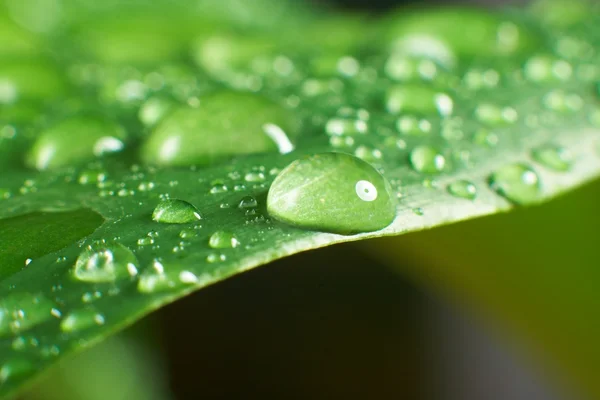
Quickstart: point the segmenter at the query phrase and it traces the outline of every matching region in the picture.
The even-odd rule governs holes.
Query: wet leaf
[[[598,5],[583,3],[574,8],[583,12],[561,13],[562,2],[545,1],[525,11],[464,9],[412,11],[370,21],[302,9],[294,2],[261,0],[253,2],[203,0],[191,8],[187,2],[131,2],[124,11],[119,2],[65,1],[61,11],[2,5],[2,18],[8,21],[0,30],[0,55],[0,277],[0,395],[11,393],[63,356],[89,346],[165,304],[205,286],[280,257],[344,241],[404,233],[546,201],[600,175],[599,38],[595,28],[600,22]],[[282,173],[281,179],[294,195],[276,192],[279,203],[272,218],[266,209],[269,190],[277,175],[293,162],[307,164],[308,177]],[[313,163],[332,152],[347,153],[355,162],[331,162],[322,177]],[[368,223],[352,210],[368,210],[378,221]],[[331,40],[315,40],[314,32],[335,32]],[[283,218],[277,213],[292,203],[300,207]],[[380,204],[385,210],[370,210]]]

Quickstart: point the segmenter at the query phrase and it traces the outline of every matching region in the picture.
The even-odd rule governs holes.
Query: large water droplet
[[[138,262],[136,256],[126,247],[116,242],[111,244],[94,244],[90,246],[79,255],[73,270],[74,277],[80,281],[93,283],[108,282],[112,282],[116,280],[130,277],[136,275]]]
[[[205,165],[237,155],[275,151],[286,153],[292,151],[294,146],[288,134],[294,134],[297,129],[297,121],[292,113],[277,104],[257,95],[238,92],[223,91],[203,97],[198,108],[178,108],[162,120],[144,144],[141,153],[142,158],[147,164],[170,165]]]
[[[43,132],[39,135],[27,157],[26,162],[28,166],[41,170],[74,165],[103,155],[120,151],[124,148],[125,132],[121,127],[109,121],[97,118],[77,116],[65,120]]]
[[[539,201],[541,194],[539,178],[536,172],[527,165],[517,163],[505,166],[497,170],[490,177],[489,182],[492,189],[493,189],[513,203],[524,205],[533,203]]]
[[[436,149],[429,146],[422,145],[414,148],[409,155],[411,165],[417,172],[431,174],[439,173],[443,171],[446,165],[446,158]]]
[[[532,152],[532,158],[543,166],[556,171],[567,171],[571,167],[572,159],[570,152],[563,148],[552,145],[547,145],[536,148]]]
[[[294,161],[277,176],[268,193],[267,207],[271,216],[286,223],[300,227],[337,233],[348,234],[373,231],[383,229],[394,220],[396,213],[394,197],[388,182],[369,164],[351,155],[340,153],[323,153]]]
[[[183,200],[175,199],[168,199],[160,202],[156,207],[152,215],[152,219],[157,222],[166,223],[182,224],[196,221],[201,219],[201,215],[195,206]]]
[[[91,308],[87,309],[77,310],[70,313],[64,317],[60,324],[60,327],[63,332],[69,333],[83,330],[95,326],[99,326],[105,324],[105,318],[102,314]]]

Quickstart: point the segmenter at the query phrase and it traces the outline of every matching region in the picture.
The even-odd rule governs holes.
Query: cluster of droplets
[[[183,288],[204,286],[236,270],[230,266],[264,247],[270,229],[280,242],[290,236],[284,226],[348,235],[402,226],[403,190],[440,190],[461,204],[472,204],[491,194],[514,204],[533,204],[546,196],[542,175],[568,173],[579,159],[564,146],[553,141],[552,128],[584,119],[600,129],[600,110],[587,102],[589,87],[600,97],[600,75],[595,48],[576,33],[556,36],[548,46],[536,26],[479,10],[397,14],[376,43],[365,43],[363,30],[350,21],[312,22],[303,40],[283,28],[279,38],[258,32],[242,35],[235,29],[197,29],[204,24],[186,19],[177,26],[156,16],[99,19],[89,26],[77,27],[53,60],[26,29],[12,21],[4,21],[12,28],[0,32],[0,44],[17,43],[0,47],[0,95],[0,169],[51,171],[57,174],[23,178],[17,185],[0,180],[0,200],[18,206],[16,197],[45,195],[45,188],[79,186],[75,192],[100,198],[109,222],[92,239],[113,231],[125,236],[101,240],[85,239],[76,253],[56,260],[57,271],[68,270],[67,289],[55,283],[50,291],[21,292],[17,289],[0,298],[0,338],[10,338],[10,349],[25,355],[30,349],[49,359],[61,354],[61,346],[34,336],[36,326],[55,324],[64,337],[81,337],[97,328],[120,322],[103,306],[129,288],[147,298]],[[0,361],[0,384],[35,371],[39,365],[25,356]],[[271,165],[243,157],[264,153],[289,154]],[[523,148],[531,149],[519,159],[502,160],[502,149]],[[209,167],[234,158],[233,168],[216,175]],[[407,198],[409,212],[426,217],[429,205],[411,204]],[[539,132],[535,143],[525,142],[520,136],[527,130]],[[552,27],[562,16],[544,12],[545,23]],[[69,290],[77,291],[77,305],[62,296]],[[53,205],[61,206],[57,190],[49,192]],[[293,151],[306,149],[316,154],[294,157]],[[470,173],[482,164],[485,177]],[[513,97],[520,90],[528,91],[520,100]],[[340,40],[332,44],[323,31]]]

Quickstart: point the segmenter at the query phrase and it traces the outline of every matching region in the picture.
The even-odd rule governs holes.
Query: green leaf
[[[599,69],[598,5],[583,2],[567,14],[556,10],[565,4],[545,1],[525,12],[463,9],[414,11],[370,21],[352,16],[330,15],[299,8],[294,1],[205,1],[193,8],[184,2],[118,2],[66,1],[63,11],[22,6],[11,0],[2,8],[13,25],[0,29],[0,43],[13,43],[0,62],[0,353],[0,395],[12,393],[40,371],[66,355],[89,346],[165,304],[205,286],[280,257],[336,243],[408,232],[542,202],[595,178],[600,172],[598,85]],[[293,161],[311,162],[311,155],[332,152],[348,153],[372,165],[367,175],[383,181],[354,188],[361,201],[388,191],[397,204],[394,222],[380,231],[368,232],[388,220],[386,212],[364,208],[378,218],[375,226],[364,222],[359,205],[344,185],[363,182],[356,162],[332,163],[322,178],[312,164],[305,183],[302,175],[287,175],[284,187],[298,189],[297,206],[313,212],[308,223],[301,214],[286,213],[285,223],[267,213],[267,194],[276,176]],[[329,233],[360,231],[353,236]],[[332,40],[319,40],[331,30]]]

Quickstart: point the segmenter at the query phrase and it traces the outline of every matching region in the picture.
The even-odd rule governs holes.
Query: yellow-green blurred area
[[[294,256],[227,280],[173,304],[109,341],[61,363],[22,399],[156,399],[235,398],[362,399],[366,398],[449,399],[594,399],[600,392],[597,377],[600,365],[597,283],[599,279],[597,252],[598,200],[600,196],[600,183],[596,182],[544,205],[406,235],[332,247]]]

